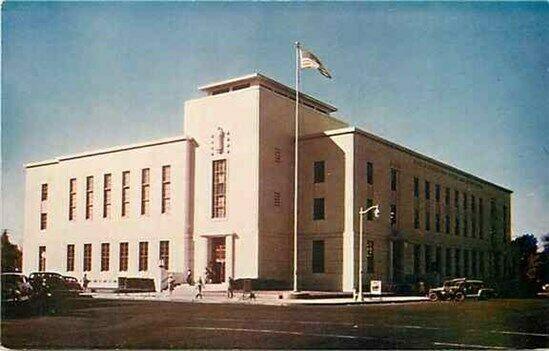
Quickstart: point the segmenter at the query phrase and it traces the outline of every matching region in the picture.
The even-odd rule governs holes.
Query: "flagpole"
[[[294,247],[293,254],[294,252],[293,261],[293,291],[298,292],[298,256],[297,252],[298,246],[298,165],[299,167],[298,158],[298,149],[299,127],[299,94],[300,72],[299,64],[300,65],[299,57],[300,43],[295,41],[296,56],[295,77],[296,90],[295,119],[295,139],[294,146],[295,150],[294,161],[294,210]]]

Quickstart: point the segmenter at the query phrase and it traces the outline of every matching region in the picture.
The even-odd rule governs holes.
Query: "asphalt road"
[[[1,344],[11,348],[264,348],[304,349],[335,348],[355,349],[360,348],[430,348],[451,349],[545,348],[549,348],[549,299],[470,301],[459,303],[448,302],[350,306],[279,306],[132,301],[82,299],[73,303],[55,316],[32,317],[2,320]]]

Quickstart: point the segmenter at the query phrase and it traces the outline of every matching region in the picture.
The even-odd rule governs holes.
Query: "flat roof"
[[[58,163],[62,161],[87,157],[130,150],[166,144],[189,140],[195,140],[186,136],[181,135],[166,138],[158,139],[151,141],[124,145],[120,145],[108,148],[99,149],[75,154],[61,156],[51,159],[28,163],[23,166],[26,168],[30,168],[44,166]]]
[[[262,83],[266,83],[271,86],[282,91],[291,98],[296,96],[296,90],[260,73],[254,73],[239,77],[207,84],[197,88],[201,91],[211,93],[232,87],[241,86],[245,84],[255,85],[259,85]],[[302,100],[304,104],[310,104],[316,107],[323,112],[330,113],[337,111],[337,107],[324,102],[304,93],[300,92],[299,94],[300,100]]]
[[[305,135],[299,138],[304,140],[325,137],[329,137],[344,134],[350,134],[352,133],[359,134],[398,150],[406,153],[423,160],[429,162],[458,174],[474,180],[494,187],[505,192],[512,193],[513,191],[464,171],[428,156],[422,154],[406,147],[400,145],[356,127],[349,127],[330,130],[324,132]]]

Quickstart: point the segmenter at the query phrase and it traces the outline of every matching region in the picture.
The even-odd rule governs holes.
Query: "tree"
[[[541,257],[537,251],[538,247],[538,242],[534,235],[530,234],[526,234],[514,239],[512,244],[518,257],[519,285],[517,293],[524,295],[535,295],[539,289],[541,284],[542,270],[542,261]]]
[[[22,252],[17,245],[11,243],[10,240],[8,230],[4,229],[1,236],[1,272],[10,272],[21,271],[22,263]]]

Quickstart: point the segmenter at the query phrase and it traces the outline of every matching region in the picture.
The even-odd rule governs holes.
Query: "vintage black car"
[[[494,290],[486,287],[483,281],[464,278],[456,278],[458,279],[449,280],[444,282],[442,287],[431,289],[430,288],[428,296],[431,301],[446,300],[451,300],[462,301],[466,298],[474,297],[480,299],[487,299],[496,295]]]
[[[53,313],[57,312],[65,299],[71,296],[71,292],[67,286],[64,277],[58,273],[52,272],[36,272],[29,275],[30,282],[33,288],[34,292],[35,305],[39,313]]]
[[[65,281],[66,286],[69,292],[72,296],[78,296],[82,291],[83,293],[83,289],[79,282],[77,278],[69,276],[62,276]]]
[[[1,273],[1,294],[2,314],[5,315],[13,313],[22,312],[30,308],[30,305],[33,300],[33,289],[26,276],[20,273]]]

